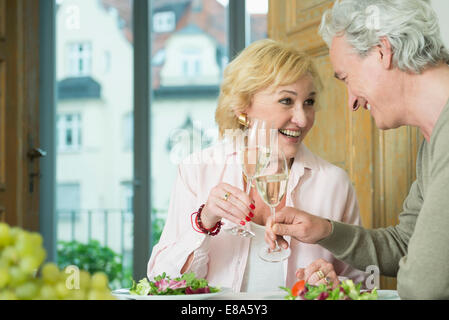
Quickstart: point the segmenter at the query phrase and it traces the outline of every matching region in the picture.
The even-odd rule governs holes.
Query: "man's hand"
[[[286,247],[287,243],[282,236],[287,235],[305,243],[314,244],[330,235],[332,231],[332,226],[329,220],[325,219],[291,207],[285,207],[276,214],[275,222],[270,216],[268,219],[266,225],[265,240],[273,250],[275,247],[275,240],[277,240],[279,246]]]

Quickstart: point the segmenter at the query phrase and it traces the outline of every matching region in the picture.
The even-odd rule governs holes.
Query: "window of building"
[[[87,42],[81,43],[72,43],[68,45],[68,55],[67,53],[68,61],[68,76],[73,77],[78,77],[87,76],[91,74],[92,62],[92,48],[91,44]]]
[[[58,116],[57,125],[57,131],[58,151],[63,152],[80,151],[81,147],[81,118],[80,114],[63,114]]]
[[[175,13],[171,11],[167,11],[165,12],[159,12],[154,14],[153,19],[153,28],[154,32],[162,33],[166,32],[170,32],[174,30],[175,28],[176,21],[175,17]]]
[[[128,213],[132,213],[133,211],[133,187],[132,182],[127,181],[121,183],[121,206],[123,210]]]
[[[63,228],[66,226],[68,221],[79,220],[80,214],[80,197],[81,199],[80,190],[80,183],[58,183],[56,193],[57,191],[57,199],[56,204],[57,216],[61,220],[64,225],[59,227]]]
[[[181,54],[181,59],[180,59],[182,66],[182,76],[191,78],[194,77],[201,75],[201,51],[196,49],[185,49]]]
[[[134,139],[133,130],[133,113],[127,113],[123,118],[123,145],[124,151],[132,151],[133,149],[133,137]]]

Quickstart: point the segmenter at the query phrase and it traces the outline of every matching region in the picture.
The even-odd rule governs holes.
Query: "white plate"
[[[378,296],[378,300],[401,300],[396,290],[377,290]]]
[[[204,300],[211,299],[223,294],[232,291],[228,288],[221,288],[219,292],[211,293],[198,294],[182,295],[149,295],[145,296],[129,294],[129,289],[121,289],[115,290],[111,293],[120,300]]]

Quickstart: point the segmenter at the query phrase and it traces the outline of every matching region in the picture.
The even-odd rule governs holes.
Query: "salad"
[[[197,278],[193,272],[184,274],[180,277],[172,279],[164,273],[154,278],[154,281],[150,281],[146,278],[141,279],[137,284],[133,279],[133,284],[129,292],[133,295],[181,295],[196,294],[213,293],[221,291],[218,287],[209,286],[207,279]]]
[[[333,289],[331,284],[326,285],[324,284],[317,286],[306,284],[304,280],[296,282],[293,288],[279,287],[289,293],[284,298],[288,300],[294,300],[298,299],[309,300],[377,300],[378,296],[376,287],[372,290],[360,292],[361,283],[354,285],[352,280],[348,279],[340,283],[337,287]]]

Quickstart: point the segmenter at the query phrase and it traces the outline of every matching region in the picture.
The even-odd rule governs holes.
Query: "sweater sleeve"
[[[415,229],[413,236],[410,240],[407,256],[400,261],[400,267],[398,275],[398,292],[401,298],[406,299],[449,299],[449,279],[446,266],[449,261],[449,252],[448,248],[449,240],[449,199],[447,190],[449,182],[449,126],[442,123],[448,120],[448,110],[446,110],[444,121],[440,121],[441,126],[436,127],[432,136],[429,151],[429,167],[423,205]]]
[[[347,194],[346,205],[344,210],[342,222],[347,224],[361,226],[361,221],[359,208],[355,191],[349,179],[345,174],[346,181],[347,185]],[[356,283],[360,283],[364,284],[366,276],[365,272],[357,269],[350,265],[345,263],[341,266],[342,268],[339,273],[339,277],[340,276],[346,277],[352,279]]]
[[[178,173],[171,197],[167,219],[160,240],[153,248],[152,253],[147,268],[147,275],[150,280],[163,272],[172,277],[176,277],[180,275],[181,270],[190,254],[194,251],[194,259],[188,271],[194,271],[197,277],[205,277],[207,273],[207,268],[209,259],[208,255],[210,243],[210,237],[195,231],[192,226],[191,219],[192,213],[197,211],[199,207],[195,190],[192,186],[196,184],[195,171],[193,168],[186,168],[186,165],[181,164],[178,168]]]
[[[403,206],[403,211],[399,216],[399,225],[376,229],[366,229],[361,226],[348,224],[343,222],[331,221],[332,227],[332,234],[317,243],[322,246],[334,254],[336,258],[345,262],[357,269],[364,270],[370,265],[374,265],[379,267],[381,274],[392,277],[396,277],[399,267],[399,262],[402,257],[406,255],[409,239],[413,233],[417,217],[419,213],[422,203],[422,198],[419,182],[415,181],[412,186]]]

